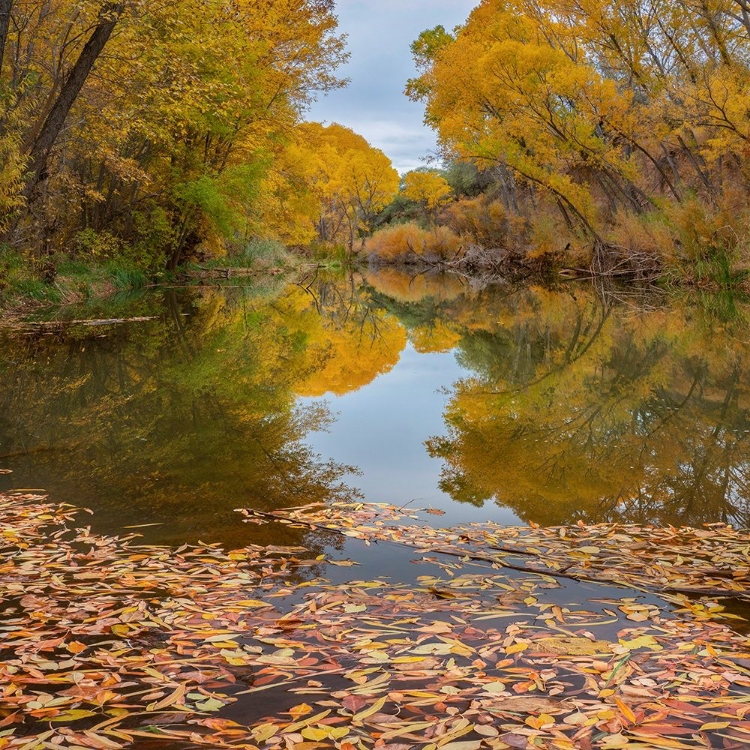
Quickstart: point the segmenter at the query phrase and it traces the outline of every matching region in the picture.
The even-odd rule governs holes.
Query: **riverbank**
[[[132,276],[97,272],[77,277],[62,277],[53,284],[21,284],[6,288],[0,295],[0,323],[13,325],[45,309],[66,308],[94,301],[104,302],[109,298],[142,290],[193,286],[203,284],[218,285],[230,281],[248,284],[258,280],[291,277],[299,273],[303,282],[321,270],[331,270],[335,273],[341,273],[342,268],[318,262],[305,262],[291,268],[260,269],[249,267],[216,265],[186,268],[178,273],[152,278],[136,274]],[[464,270],[452,264],[431,263],[385,264],[379,263],[362,272],[368,278],[372,273],[395,273],[414,280],[426,276],[452,276],[478,289],[491,285],[540,283],[555,286],[561,283],[591,281],[596,279],[582,269],[541,270],[524,267]],[[695,294],[697,300],[712,307],[711,300],[721,298],[720,309],[726,308],[725,296],[744,298],[750,296],[750,281],[725,286],[704,278],[680,284],[667,283],[659,285],[646,281],[635,281],[638,290],[650,289],[689,298]],[[602,279],[615,291],[627,291],[627,286],[621,279]]]
[[[419,254],[411,250],[395,257],[385,259],[376,255],[370,256],[369,262],[376,268],[393,268],[406,271],[415,275],[427,272],[454,273],[474,280],[481,279],[509,282],[537,280],[549,283],[565,279],[598,281],[613,284],[647,284],[664,289],[718,293],[730,291],[745,295],[750,294],[750,271],[744,268],[734,267],[726,258],[720,257],[671,268],[663,268],[656,262],[634,262],[611,254],[609,259],[585,262],[568,257],[563,253],[538,256],[484,248],[470,245],[464,252],[447,257]]]
[[[54,282],[46,283],[26,278],[9,283],[0,292],[0,322],[13,323],[46,308],[75,306],[98,300],[102,301],[120,294],[125,294],[162,287],[187,286],[204,282],[218,282],[229,279],[240,279],[247,280],[267,275],[273,276],[289,272],[282,269],[263,269],[216,265],[206,267],[192,266],[175,273],[162,273],[149,275],[139,271],[113,268],[86,267],[79,273],[56,277]]]
[[[307,260],[292,253],[278,243],[258,240],[248,244],[241,253],[231,256],[187,264],[172,271],[145,268],[122,261],[86,262],[65,258],[52,258],[48,261],[31,263],[22,254],[0,246],[0,318],[15,318],[46,306],[79,304],[88,301],[107,298],[116,294],[165,285],[188,284],[202,281],[292,273]]]
[[[117,293],[142,289],[168,280],[165,274],[154,275],[136,268],[111,264],[96,265],[70,262],[64,263],[44,280],[42,272],[30,270],[18,256],[0,255],[0,316],[18,316],[44,306],[76,304],[89,300],[109,297]]]
[[[0,700],[0,748],[37,748],[54,739],[55,747],[118,748],[149,740],[149,747],[340,748],[479,750],[485,748],[745,747],[750,725],[746,717],[750,684],[749,639],[730,628],[715,597],[685,598],[686,606],[642,596],[636,589],[562,582],[559,571],[529,549],[519,553],[524,535],[566,546],[584,568],[608,544],[640,551],[672,581],[692,580],[694,564],[722,571],[710,583],[732,596],[748,570],[732,562],[750,537],[723,527],[700,532],[599,526],[561,528],[552,535],[530,529],[474,528],[474,534],[493,532],[494,561],[465,554],[475,541],[429,525],[432,515],[380,505],[314,506],[279,514],[246,514],[255,522],[304,526],[317,547],[323,534],[333,534],[321,555],[301,546],[251,546],[225,551],[209,544],[171,548],[139,545],[137,527],[113,538],[94,533],[79,511],[22,490],[0,496],[0,592],[6,604],[0,626],[8,634],[0,655],[0,674],[6,687]],[[341,534],[358,545],[377,544],[387,555],[398,529],[414,548],[417,571],[413,584],[386,579],[358,580],[356,562],[332,553]],[[516,571],[507,565],[519,556],[539,562],[548,572]],[[512,552],[497,549],[497,534],[514,541]],[[684,560],[684,543],[689,543],[696,555]]]
[[[476,285],[534,282],[550,284],[573,280],[591,280],[623,286],[630,284],[647,285],[677,293],[750,295],[750,272],[732,267],[722,258],[682,268],[679,272],[652,267],[634,268],[627,264],[610,263],[605,267],[571,265],[565,257],[548,255],[537,258],[470,245],[465,252],[449,257],[418,254],[412,250],[388,259],[373,255],[361,254],[350,259],[343,266],[340,254],[333,251],[330,257],[318,254],[315,258],[294,254],[277,243],[255,242],[242,255],[189,264],[174,271],[149,271],[111,263],[99,265],[68,261],[61,263],[47,280],[25,266],[18,256],[0,255],[0,316],[6,320],[18,318],[47,306],[76,304],[109,297],[115,294],[168,285],[220,282],[231,279],[243,280],[327,269],[337,272],[350,268],[390,269],[415,277],[428,273],[453,274]]]

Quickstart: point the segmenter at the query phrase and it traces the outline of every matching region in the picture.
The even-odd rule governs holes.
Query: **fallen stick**
[[[14,321],[5,323],[4,326],[12,328],[29,328],[33,329],[62,328],[72,325],[99,326],[104,325],[128,323],[133,322],[144,322],[156,319],[156,316],[149,316],[145,317],[118,318],[102,319],[80,319],[49,321]]]

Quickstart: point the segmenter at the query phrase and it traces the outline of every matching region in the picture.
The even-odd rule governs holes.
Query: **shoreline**
[[[541,283],[554,285],[571,281],[605,283],[616,289],[630,285],[642,289],[653,289],[669,294],[677,293],[696,294],[731,294],[740,297],[750,296],[750,278],[729,286],[723,286],[709,279],[697,280],[684,279],[677,280],[668,276],[651,279],[639,279],[629,275],[614,276],[594,273],[586,269],[569,267],[530,267],[524,264],[511,265],[503,264],[501,272],[488,267],[470,268],[451,262],[409,261],[390,262],[366,260],[362,264],[353,265],[352,270],[359,268],[375,273],[381,270],[393,270],[402,272],[415,278],[425,274],[444,274],[463,278],[473,285]],[[110,284],[94,285],[82,290],[77,282],[50,286],[51,297],[41,299],[35,295],[0,296],[0,325],[16,322],[41,310],[70,307],[96,301],[105,301],[119,294],[164,288],[200,286],[200,282],[230,280],[249,281],[253,279],[292,276],[304,268],[327,269],[327,264],[313,261],[299,264],[291,269],[260,269],[249,267],[226,267],[186,269],[176,274],[174,279],[139,283],[132,286],[117,286]]]

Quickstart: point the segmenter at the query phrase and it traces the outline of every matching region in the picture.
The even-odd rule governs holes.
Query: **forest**
[[[482,0],[463,25],[449,31],[440,26],[424,31],[411,46],[418,74],[409,80],[404,94],[424,105],[425,122],[438,134],[439,153],[433,163],[400,176],[386,155],[348,127],[306,121],[307,108],[315,98],[347,84],[338,71],[349,55],[332,0],[123,0],[0,0],[0,295],[59,296],[76,289],[64,280],[87,277],[105,288],[143,284],[198,264],[232,266],[277,265],[305,260],[453,267],[473,273],[560,271],[716,287],[744,285],[748,271],[750,102],[750,6],[746,0]]]

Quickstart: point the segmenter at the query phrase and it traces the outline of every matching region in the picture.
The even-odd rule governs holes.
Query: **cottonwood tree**
[[[572,236],[583,236],[601,246],[610,227],[623,216],[662,215],[668,223],[689,201],[716,213],[713,232],[719,231],[750,189],[747,153],[750,135],[750,43],[747,0],[484,0],[453,35],[441,27],[424,32],[412,47],[420,74],[408,84],[407,94],[426,105],[426,122],[436,129],[445,155],[472,161],[482,169],[510,169],[515,179],[505,204],[535,216],[540,198],[556,206]],[[713,241],[710,235],[701,240],[707,247]]]

